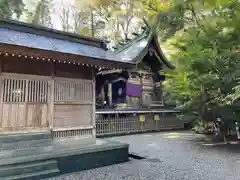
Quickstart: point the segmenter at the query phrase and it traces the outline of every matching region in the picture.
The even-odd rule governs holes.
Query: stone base
[[[64,139],[60,141],[53,141],[50,135],[42,134],[36,134],[38,135],[18,136],[0,136],[0,142],[1,146],[0,153],[0,180],[11,179],[36,179],[45,178],[67,173],[105,166],[128,161],[128,144],[124,144],[112,141],[101,140],[97,139],[95,143],[86,144],[82,144],[81,139]]]

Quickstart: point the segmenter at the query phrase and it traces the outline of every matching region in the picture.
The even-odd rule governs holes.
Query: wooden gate
[[[18,74],[3,74],[1,77],[1,93],[0,112],[0,133],[19,132],[44,131],[48,130],[49,124],[49,118],[48,114],[49,110],[50,84],[51,77],[46,77],[34,76]]]
[[[93,106],[95,106],[93,103],[94,96],[93,82],[89,80],[70,79],[56,78],[54,84],[54,122],[53,126],[54,128],[54,136],[57,137],[75,136],[84,135],[92,135],[93,125],[93,117],[95,116],[95,112],[93,112]]]

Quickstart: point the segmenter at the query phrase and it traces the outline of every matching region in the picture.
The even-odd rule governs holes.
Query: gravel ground
[[[227,146],[222,144],[215,145],[209,144],[203,144],[200,140],[203,136],[185,132],[165,132],[159,133],[133,135],[110,138],[118,141],[130,143],[130,152],[136,153],[139,155],[146,157],[146,159],[140,160],[133,160],[129,162],[121,164],[90,170],[75,173],[52,178],[47,180],[240,180],[240,146],[232,144]]]

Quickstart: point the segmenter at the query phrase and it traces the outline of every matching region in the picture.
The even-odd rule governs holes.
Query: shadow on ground
[[[196,143],[205,148],[210,150],[211,149],[220,151],[236,153],[240,153],[240,141],[233,137],[232,139],[231,137],[229,143],[227,143],[213,136],[202,135],[191,139],[191,141]]]
[[[230,144],[227,144],[222,142],[220,143],[205,143],[201,144],[202,146],[207,147],[210,149],[216,150],[220,151],[219,150],[230,153],[240,153],[240,144],[237,142],[230,142]]]

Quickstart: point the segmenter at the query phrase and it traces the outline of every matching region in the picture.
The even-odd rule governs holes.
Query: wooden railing
[[[176,118],[177,112],[173,111],[166,111],[162,110],[164,111],[100,111],[96,112],[96,132],[97,136],[112,135],[122,134],[143,132],[150,131],[159,131],[169,129],[180,129],[184,128],[184,122]]]

